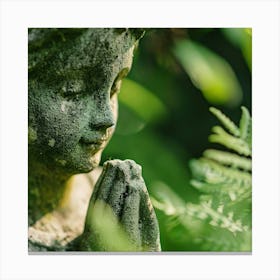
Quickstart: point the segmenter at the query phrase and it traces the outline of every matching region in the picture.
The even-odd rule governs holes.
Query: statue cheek
[[[60,105],[60,107],[61,113],[67,115],[68,114],[69,106],[69,102],[64,100],[63,100]]]
[[[80,136],[79,113],[69,107],[65,108],[65,112],[61,112],[61,102],[51,108],[44,114],[44,123],[40,128],[41,134],[44,139],[44,144],[47,145],[48,149],[55,150],[58,152],[62,149],[72,149],[72,146],[76,144],[80,140]]]

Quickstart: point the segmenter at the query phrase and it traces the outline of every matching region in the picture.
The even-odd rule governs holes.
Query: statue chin
[[[89,171],[86,172],[88,172],[92,171],[95,168],[99,166],[101,159],[102,151],[99,152],[92,157],[91,157],[90,161],[91,167]]]
[[[100,151],[94,155],[86,162],[83,163],[85,164],[80,164],[82,163],[81,161],[77,167],[76,165],[76,169],[74,173],[75,174],[84,173],[88,173],[92,171],[95,168],[99,166],[101,159],[102,151]],[[69,171],[69,168],[68,169]]]

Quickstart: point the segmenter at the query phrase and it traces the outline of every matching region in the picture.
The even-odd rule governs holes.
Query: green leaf
[[[181,40],[175,45],[174,52],[175,55],[196,87],[201,90],[205,98],[212,104],[223,104],[229,106],[235,106],[239,104],[242,98],[242,92],[241,87],[232,68],[226,60],[209,49],[204,47],[198,43],[190,40]]]
[[[179,215],[185,212],[185,204],[183,200],[172,190],[165,184],[162,182],[155,182],[153,185],[153,195],[155,195],[151,198],[153,204],[156,208],[160,209],[166,213],[166,215]]]
[[[139,117],[144,121],[149,122],[156,121],[163,118],[167,113],[165,106],[153,93],[134,81],[128,79],[124,79],[122,85],[121,90],[119,96],[119,101],[124,104],[130,109]]]
[[[230,41],[239,48],[240,48],[246,61],[249,68],[251,69],[252,67],[252,29],[250,28],[224,28],[222,29],[221,29],[224,34],[229,40]]]
[[[124,104],[120,103],[119,106],[119,113],[117,125],[116,129],[115,134],[122,135],[128,135],[135,134],[139,132],[143,129],[144,129],[147,123],[146,121],[145,121],[140,117],[131,109]]]

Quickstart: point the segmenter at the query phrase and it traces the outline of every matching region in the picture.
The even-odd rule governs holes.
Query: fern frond
[[[177,216],[184,212],[185,210],[185,202],[178,196],[166,185],[162,182],[155,182],[153,185],[153,192],[156,197],[151,197],[151,200],[154,206],[159,209],[163,211],[169,216]]]
[[[170,223],[172,228],[180,226],[185,229],[186,235],[192,236],[202,246],[209,246],[208,250],[214,251],[216,249],[220,251],[247,251],[251,249],[251,230],[252,226],[251,213],[252,163],[251,157],[252,153],[251,139],[252,135],[252,123],[250,115],[246,108],[242,106],[242,115],[238,127],[218,109],[210,108],[210,110],[221,122],[227,131],[220,126],[216,126],[212,128],[213,133],[209,138],[209,142],[219,143],[233,152],[222,151],[215,149],[209,149],[204,152],[202,158],[191,160],[189,164],[192,172],[193,178],[190,182],[192,186],[198,190],[201,194],[198,203],[184,203],[170,191],[161,187],[161,195],[158,201],[154,200],[155,206],[163,211],[171,218]],[[192,231],[195,224],[196,226],[196,231]]]
[[[231,185],[233,184],[228,184],[223,183],[219,184],[210,184],[206,183],[196,180],[191,180],[190,182],[193,187],[194,187],[201,192],[215,195],[216,194],[221,195],[225,195],[229,196],[231,200],[236,200],[236,198],[241,196],[241,195],[246,193],[247,194],[250,189],[250,187],[248,184],[245,188],[237,184]]]
[[[198,219],[204,220],[208,219],[209,220],[209,224],[213,226],[227,229],[232,233],[245,231],[249,230],[247,226],[242,224],[243,223],[239,220],[234,220],[234,215],[232,212],[228,213],[224,213],[220,209],[222,208],[216,209],[212,208],[211,201],[207,201],[209,202],[202,202],[199,204],[187,203],[186,206],[186,215],[188,215]]]
[[[210,135],[209,137],[209,141],[214,143],[218,143],[223,145],[228,148],[237,152],[242,155],[249,156],[251,155],[251,149],[247,142],[244,140],[231,135],[225,131],[222,127],[218,126],[214,126],[212,130],[215,134]]]
[[[213,149],[207,149],[203,154],[203,156],[207,158],[218,162],[219,163],[230,166],[234,168],[239,168],[245,170],[250,171],[252,167],[252,163],[251,159],[245,158],[233,153],[221,151]]]
[[[240,132],[238,127],[226,116],[219,110],[217,108],[211,107],[209,108],[210,112],[214,114],[220,121],[228,131],[234,135],[234,136],[238,137],[240,136]]]
[[[191,160],[190,165],[194,175],[203,180],[207,183],[232,183],[230,184],[236,183],[242,186],[246,186],[251,185],[251,174],[245,171],[240,170],[227,167],[206,158],[202,158],[198,160]]]
[[[247,130],[245,134],[244,132],[244,138],[245,140],[248,144],[251,149],[252,149],[252,119],[248,111],[245,107],[242,107],[243,112],[245,113],[242,113],[246,115],[246,117],[243,117],[247,120],[243,122],[247,122]]]
[[[234,220],[234,216],[232,212],[227,213],[223,213],[222,208],[214,209],[212,207],[211,202],[203,202],[203,201],[199,204],[187,203],[183,212],[179,210],[171,213],[162,208],[166,215],[170,216],[168,227],[173,228],[180,224],[184,226],[188,229],[193,223],[197,219],[203,221],[203,222],[208,221],[210,225],[215,227],[222,228],[226,229],[233,233],[246,231],[248,230],[248,226],[242,224],[241,220]],[[175,205],[173,205],[172,209],[177,209]],[[153,202],[155,201],[153,198]]]
[[[251,231],[251,189],[252,181],[251,177],[252,161],[250,157],[252,153],[251,148],[251,138],[252,124],[250,114],[246,108],[242,106],[242,114],[238,128],[233,122],[220,111],[214,108],[210,108],[210,111],[220,120],[223,125],[229,132],[225,131],[221,126],[216,126],[212,128],[213,133],[209,138],[210,142],[218,143],[235,152],[229,152],[210,149],[205,151],[202,158],[190,161],[190,166],[193,176],[191,181],[191,185],[201,192],[200,203],[195,206],[188,204],[187,208],[191,206],[197,211],[201,211],[200,216],[207,214],[208,224],[219,229],[224,229],[234,233]],[[187,213],[199,219],[198,213],[193,210]],[[222,247],[226,247],[225,243]],[[237,217],[234,220],[233,216]]]
[[[244,106],[241,107],[242,113],[239,126],[240,134],[240,138],[246,140],[248,135],[249,129],[250,131],[251,120],[249,112]]]
[[[195,239],[196,244],[201,244],[203,251],[209,251],[209,250],[213,251],[236,252],[240,252],[242,251],[247,252],[251,250],[251,234],[249,231],[243,232],[238,232],[234,235],[222,229],[216,229],[215,232],[209,232],[209,234],[201,235]]]

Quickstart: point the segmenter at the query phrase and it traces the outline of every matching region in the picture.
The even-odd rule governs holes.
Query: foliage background
[[[191,159],[200,157],[205,149],[216,146],[208,143],[208,138],[212,127],[218,123],[217,119],[209,112],[209,107],[214,106],[222,111],[237,124],[241,116],[240,106],[245,106],[251,112],[251,68],[252,36],[251,29],[245,28],[200,28],[198,29],[153,29],[148,31],[141,41],[135,55],[132,71],[123,83],[119,98],[119,120],[115,134],[103,155],[103,161],[114,158],[125,159],[133,159],[143,167],[143,175],[151,195],[157,197],[160,192],[167,192],[176,204],[178,196],[183,202],[198,203],[200,194],[190,183],[192,176],[189,165]],[[156,209],[161,231],[162,251],[249,251],[251,247],[250,236],[244,240],[238,240],[239,236],[234,235],[230,232],[214,229],[214,238],[218,240],[234,240],[241,243],[238,248],[229,246],[218,247],[211,243],[198,242],[196,237],[200,234],[207,236],[212,229],[211,225],[204,226],[203,231],[194,220],[186,227],[177,222],[174,227],[174,221],[165,213]]]

